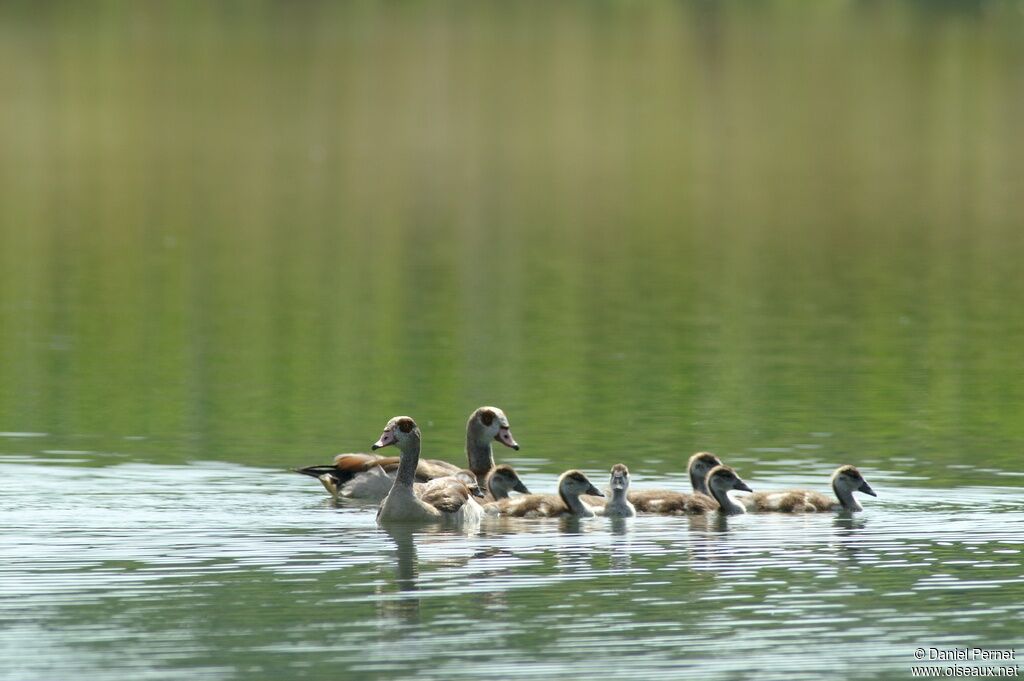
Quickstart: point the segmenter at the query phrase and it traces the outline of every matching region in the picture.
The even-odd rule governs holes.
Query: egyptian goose
[[[758,492],[751,495],[737,498],[748,511],[767,512],[823,512],[836,511],[859,512],[864,509],[853,495],[857,491],[877,497],[877,495],[857,469],[851,465],[842,465],[831,475],[831,484],[836,499],[812,490],[796,489]]]
[[[306,467],[295,471],[317,478],[328,492],[334,496],[379,501],[390,491],[401,457],[386,457],[363,453],[338,454],[332,464]],[[476,477],[478,486],[486,489],[486,477],[494,465],[491,443],[495,440],[517,451],[520,447],[511,434],[508,419],[502,410],[495,407],[485,406],[477,409],[471,414],[467,422],[466,439],[466,452],[470,470]],[[458,474],[462,469],[448,462],[434,459],[421,459],[416,471],[416,480],[422,482],[436,478]]]
[[[722,513],[727,515],[742,514],[746,512],[745,507],[727,494],[732,490],[752,492],[751,488],[745,484],[732,468],[720,464],[709,471],[705,481],[710,494],[718,504],[719,509]]]
[[[584,473],[578,470],[570,470],[561,475],[558,482],[558,494],[529,494],[496,501],[483,505],[487,514],[517,517],[550,517],[571,516],[589,518],[595,515],[594,509],[579,498],[584,494],[600,497],[604,496],[589,480]]]
[[[529,494],[529,490],[521,480],[512,466],[505,464],[497,465],[488,475],[486,487],[487,495],[484,500],[486,502],[502,500],[510,497],[512,491]]]
[[[630,492],[628,498],[638,512],[676,515],[689,514],[704,514],[718,509],[718,504],[708,494],[705,479],[709,471],[716,466],[721,465],[721,461],[711,452],[699,452],[690,457],[688,464],[688,472],[694,492],[693,494],[664,489],[647,489]]]
[[[436,478],[423,483],[415,483],[421,445],[421,433],[413,419],[404,415],[390,419],[380,438],[371,448],[375,450],[395,444],[400,451],[399,463],[392,487],[378,509],[377,520],[381,523],[396,521],[448,521],[459,523],[478,521],[484,513],[463,480],[454,475]]]
[[[613,466],[611,470],[610,484],[611,496],[605,505],[596,512],[607,517],[618,517],[623,518],[636,516],[636,509],[627,497],[629,486],[629,472],[627,467],[620,463]]]

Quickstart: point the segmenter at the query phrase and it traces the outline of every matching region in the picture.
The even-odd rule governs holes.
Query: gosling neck
[[[843,509],[847,511],[856,512],[863,511],[863,508],[854,496],[852,490],[844,489],[840,487],[833,480],[832,485],[834,493]]]
[[[702,493],[709,496],[709,493],[705,479],[697,474],[692,466],[689,471],[689,476],[691,481],[691,485],[694,491],[698,493]]]
[[[611,493],[611,499],[609,503],[618,506],[625,506],[628,502],[628,489],[624,488],[612,488]]]
[[[718,489],[714,486],[710,486],[711,495],[719,504],[721,512],[728,515],[741,514],[746,512],[745,507],[734,500],[729,496],[727,490]]]
[[[502,485],[492,483],[488,486],[488,490],[495,501],[497,501],[508,498],[510,495],[508,490]]]
[[[578,494],[567,493],[560,488],[559,495],[571,514],[577,517],[585,517],[587,518],[595,516],[593,510],[585,503],[580,499]]]
[[[395,480],[395,486],[404,486],[411,489],[413,485],[420,455],[421,441],[420,437],[415,433],[406,440],[398,443],[401,454],[400,461]]]
[[[480,484],[485,484],[485,479],[487,475],[495,466],[492,452],[491,441],[475,418],[471,418],[467,425],[466,442],[466,451],[469,468],[477,477]]]

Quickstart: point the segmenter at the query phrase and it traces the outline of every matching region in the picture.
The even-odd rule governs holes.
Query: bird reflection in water
[[[609,519],[612,538],[610,545],[610,567],[612,572],[624,572],[630,570],[632,563],[631,556],[630,531],[635,518],[613,517]]]
[[[839,553],[852,557],[862,550],[861,542],[864,536],[860,536],[867,525],[868,520],[863,516],[844,511],[837,513],[833,521],[834,532],[830,546]]]
[[[409,623],[420,623],[419,565],[415,538],[416,534],[423,531],[422,527],[395,525],[383,529],[391,538],[395,545],[395,572],[394,585],[398,591],[397,597],[386,597],[390,590],[386,583],[378,586],[377,595],[385,597],[377,599],[379,616],[384,619],[397,618]]]

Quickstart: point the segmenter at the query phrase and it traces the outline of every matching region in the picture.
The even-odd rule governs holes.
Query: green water
[[[839,2],[801,3],[5,3],[0,14],[0,561],[0,678],[100,678],[439,677],[572,675],[818,678],[824,674],[907,677],[916,645],[1019,645],[1024,587],[1021,443],[1024,439],[1024,123],[1024,15],[1018,2]],[[681,466],[694,450],[714,450],[757,489],[797,484],[826,489],[829,470],[855,462],[880,494],[857,519],[748,517],[723,523],[646,517],[626,524],[492,523],[477,533],[383,533],[367,507],[330,505],[314,481],[278,472],[368,448],[391,415],[415,416],[431,455],[460,461],[466,415],[482,403],[504,408],[523,451],[497,453],[543,491],[564,468],[582,467],[597,480],[618,460],[629,464],[638,485],[686,485]]]

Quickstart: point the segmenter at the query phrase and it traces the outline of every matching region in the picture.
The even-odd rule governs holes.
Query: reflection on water
[[[952,2],[394,3],[253,3],[0,3],[0,678],[25,679],[452,678],[666,677],[792,679],[906,674],[914,646],[1019,644],[1022,609],[1024,337],[1024,133],[1024,15],[1013,1]],[[423,429],[426,456],[462,461],[466,415],[482,403],[505,408],[523,451],[500,453],[542,492],[568,467],[603,476],[613,462],[626,462],[637,486],[688,488],[683,468],[690,453],[711,448],[760,490],[795,485],[823,489],[837,464],[856,463],[880,493],[860,516],[644,518],[619,522],[489,520],[475,531],[378,529],[370,508],[327,500],[317,484],[284,471],[368,447],[390,415],[412,414]]]
[[[322,489],[299,476],[226,464],[175,466],[124,464],[100,468],[35,466],[0,464],[5,485],[0,492],[0,643],[8,678],[101,678],[150,670],[156,678],[230,678],[240,673],[338,678],[351,674],[474,679],[482,666],[501,679],[573,674],[580,663],[595,666],[614,678],[643,678],[685,667],[701,677],[727,679],[746,674],[781,679],[900,672],[917,645],[1013,645],[1024,610],[1024,507],[1015,488],[946,490],[878,484],[880,495],[863,514],[767,515],[570,520],[489,519],[475,529],[375,527],[373,506],[325,504]],[[530,472],[524,482],[539,489],[555,484],[554,476]],[[717,653],[743,649],[743,661],[758,660],[757,668],[736,668],[738,658]]]

